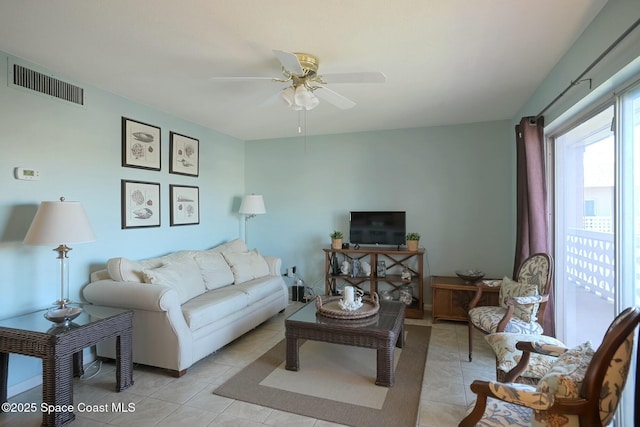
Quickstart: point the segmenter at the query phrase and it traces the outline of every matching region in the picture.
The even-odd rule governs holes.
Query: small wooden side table
[[[469,304],[476,292],[476,286],[465,282],[457,276],[431,276],[432,298],[432,324],[439,320],[447,320],[468,322],[468,308]],[[494,306],[498,305],[499,295],[499,286],[491,288],[484,288],[482,296],[477,306]]]
[[[116,391],[121,391],[133,385],[132,341],[132,311],[84,304],[84,312],[68,326],[58,326],[44,318],[44,310],[0,321],[0,402],[7,402],[7,384],[9,353],[21,354],[42,359],[43,369],[43,404],[50,408],[65,408],[61,410],[42,412],[42,426],[63,426],[75,420],[73,409],[73,376],[82,373],[82,349],[116,336]]]

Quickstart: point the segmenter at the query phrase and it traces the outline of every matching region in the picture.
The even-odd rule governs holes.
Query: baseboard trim
[[[28,379],[17,384],[12,385],[7,388],[7,397],[10,398],[14,396],[29,390],[42,384],[42,376],[40,375]]]

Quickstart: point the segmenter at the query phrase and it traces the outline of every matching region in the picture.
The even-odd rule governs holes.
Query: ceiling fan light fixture
[[[294,110],[298,110],[302,108],[306,110],[310,110],[314,108],[319,104],[319,99],[303,84],[301,84],[297,86],[296,85],[293,100],[293,105],[291,106]]]
[[[303,106],[307,104],[310,99],[310,93],[305,86],[301,84],[302,85],[298,85],[295,89],[295,94],[294,99],[296,104]]]
[[[293,108],[295,102],[294,97],[295,93],[294,90],[295,89],[291,86],[283,90],[281,96],[282,100],[286,103],[288,107]]]
[[[309,110],[313,109],[318,106],[319,102],[319,100],[317,96],[310,92],[311,97],[309,101],[307,106],[305,107],[308,111]]]

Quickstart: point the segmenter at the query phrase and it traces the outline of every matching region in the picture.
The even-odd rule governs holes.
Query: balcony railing
[[[601,297],[610,302],[614,301],[615,290],[614,271],[614,241],[612,233],[573,228],[568,231],[566,242],[566,261],[567,271],[565,272],[567,280]]]

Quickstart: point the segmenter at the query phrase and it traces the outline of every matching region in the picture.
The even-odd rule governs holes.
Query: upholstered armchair
[[[476,307],[482,295],[483,290],[489,285],[483,282],[476,283],[476,293],[469,306],[468,317],[469,362],[472,362],[473,344],[473,332],[474,328],[485,334],[504,332],[537,335],[543,334],[542,321],[549,295],[553,266],[552,258],[546,253],[538,253],[531,256],[524,261],[518,270],[515,281],[505,277],[500,284],[499,306],[484,306]]]
[[[599,348],[595,352],[588,342],[570,349],[550,346],[538,346],[532,343],[519,343],[517,347],[523,351],[523,357],[514,369],[507,374],[507,380],[519,376],[525,368],[532,351],[541,351],[547,355],[557,356],[556,361],[535,386],[517,383],[490,381],[473,381],[471,389],[477,396],[475,405],[460,423],[459,427],[533,426],[538,427],[576,427],[580,426],[601,427],[609,425],[617,409],[630,369],[636,327],[640,321],[640,309],[632,307],[623,311],[610,325]],[[640,391],[636,381],[635,400],[637,409]]]

